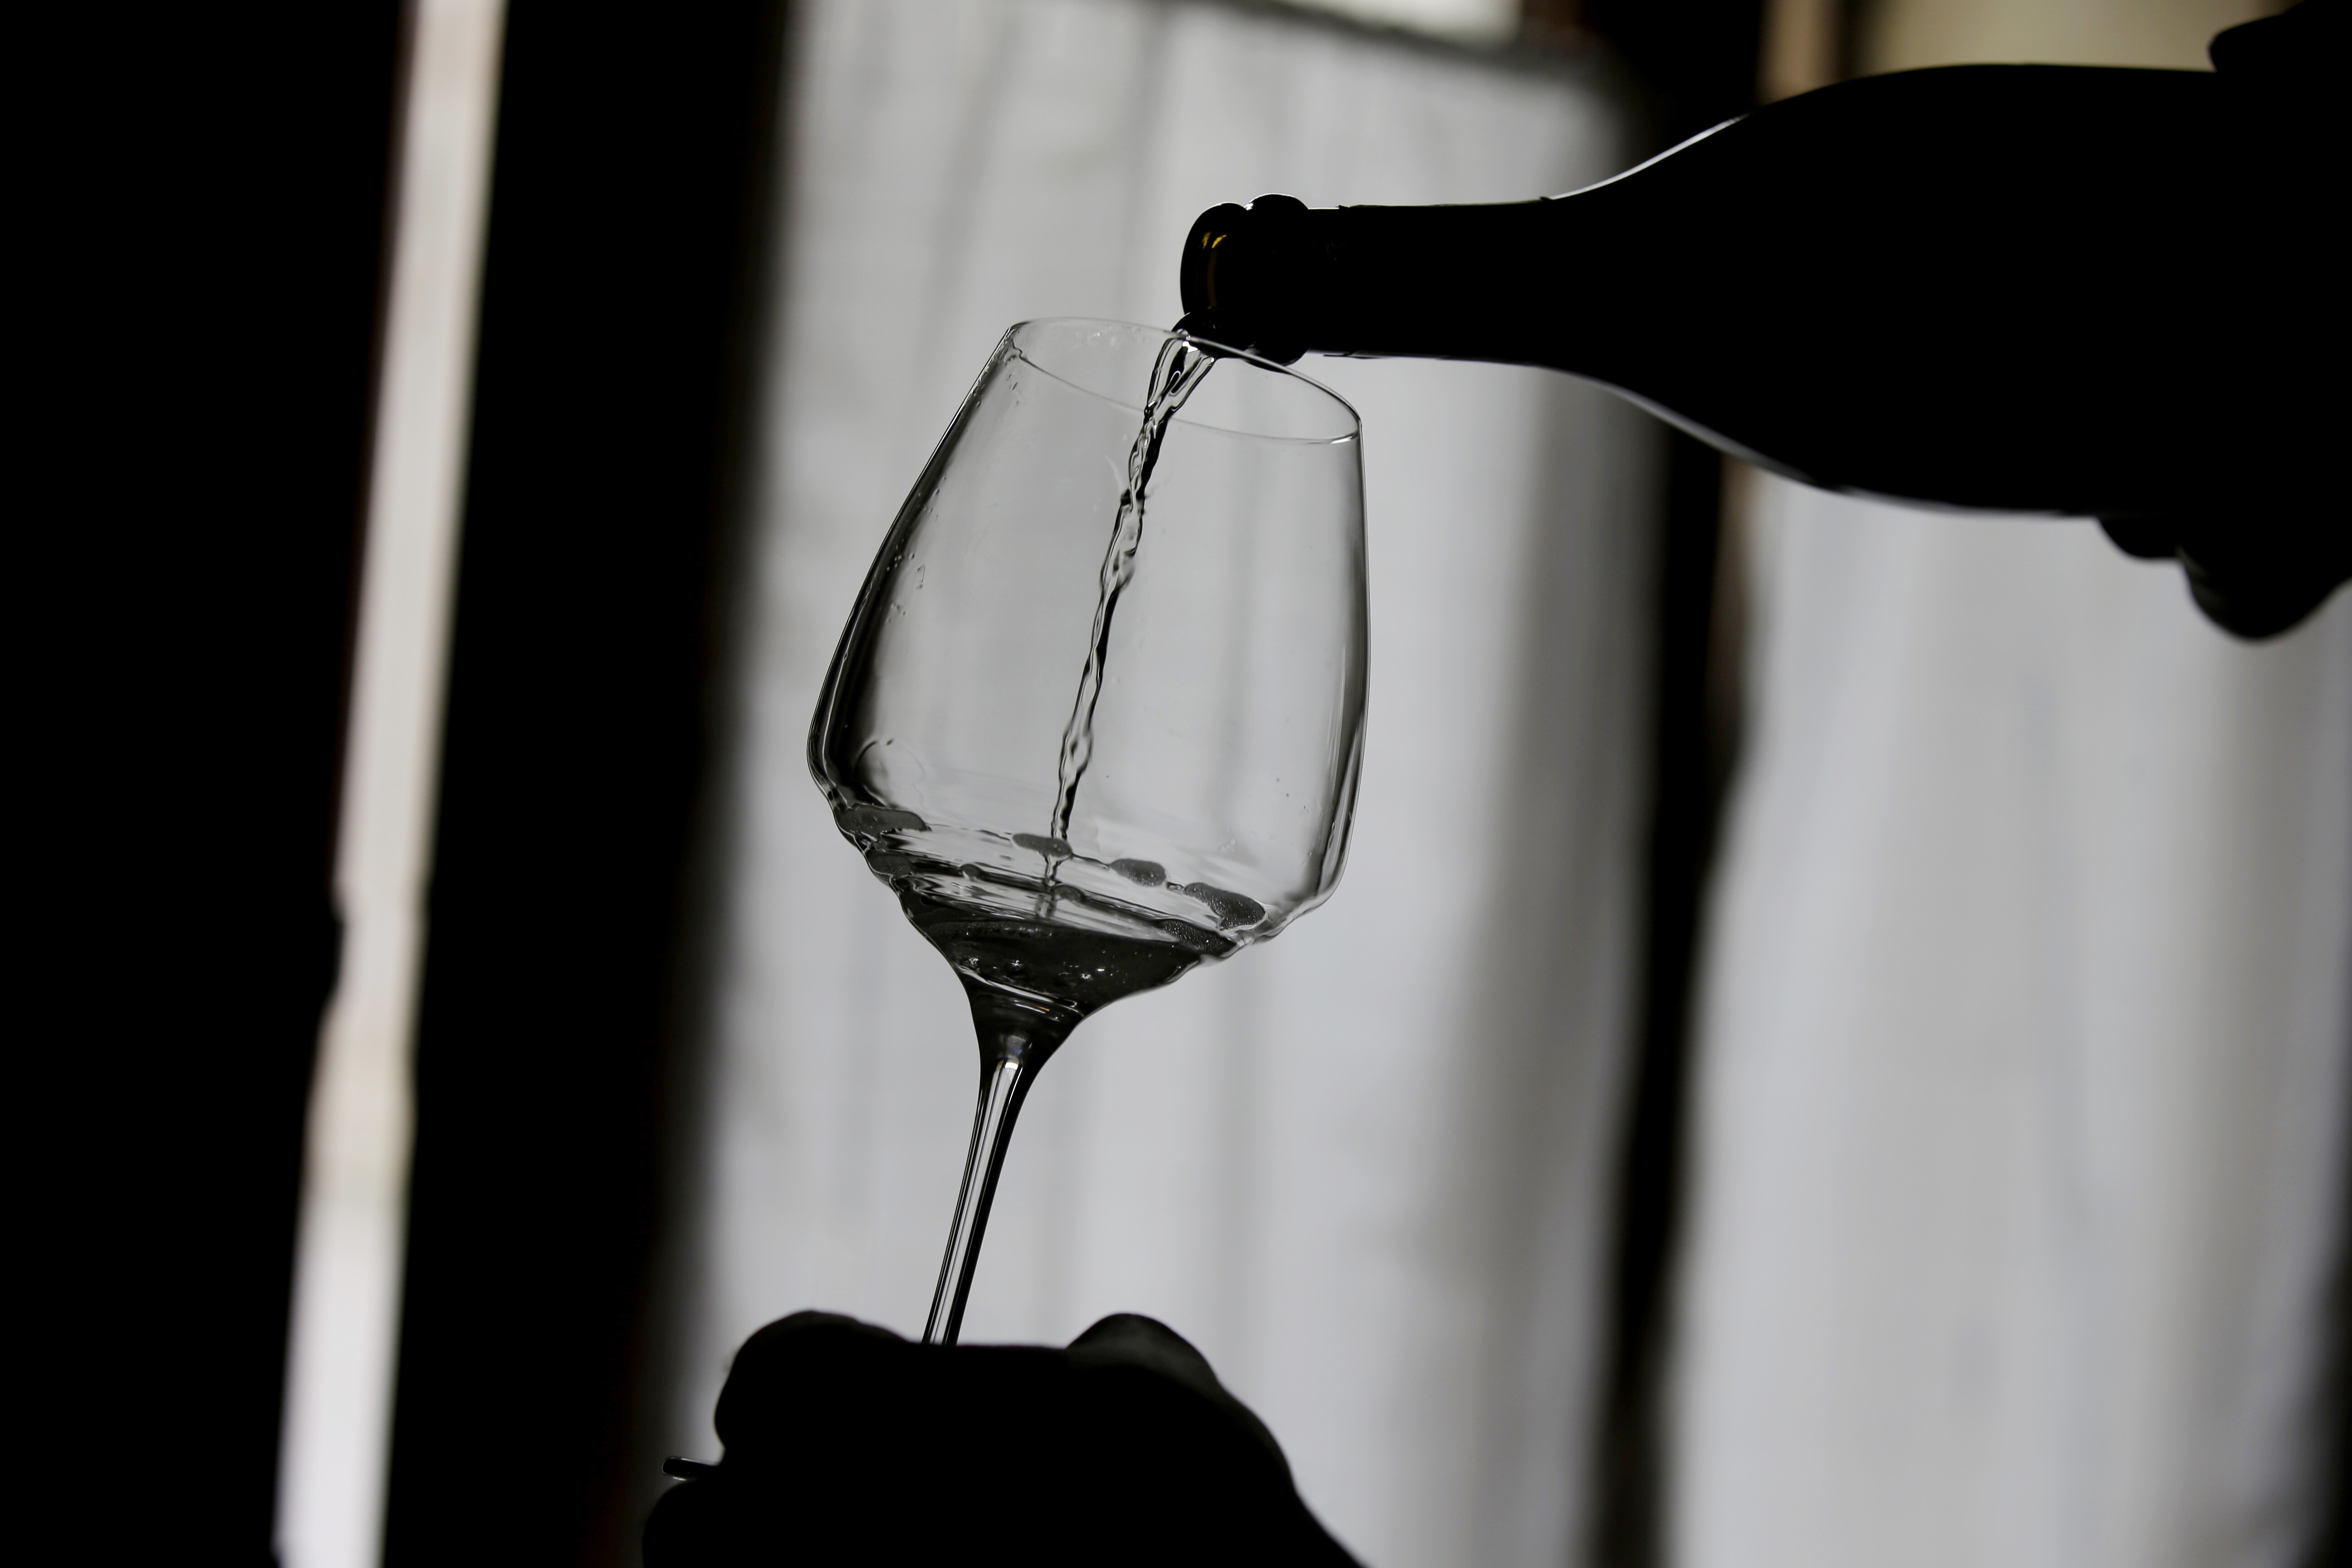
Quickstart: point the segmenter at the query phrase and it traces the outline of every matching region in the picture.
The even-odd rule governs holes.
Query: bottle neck
[[[1576,243],[1586,226],[1580,196],[1490,205],[1305,207],[1287,198],[1268,197],[1251,205],[1214,208],[1196,224],[1182,279],[1188,326],[1198,334],[1289,363],[1307,352],[1366,356],[1462,359],[1582,369],[1568,330],[1578,299],[1598,291],[1580,285],[1579,258],[1601,254]]]

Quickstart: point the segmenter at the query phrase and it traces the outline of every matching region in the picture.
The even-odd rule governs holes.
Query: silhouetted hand
[[[1020,1563],[1027,1568],[1217,1563],[1355,1568],[1299,1500],[1277,1443],[1253,1414],[1223,1389],[1198,1351],[1158,1321],[1128,1314],[1103,1319],[1065,1350],[1023,1346],[925,1347],[846,1317],[803,1311],[761,1329],[740,1351],[718,1405],[715,1423],[726,1454],[717,1466],[672,1465],[692,1477],[662,1498],[645,1531],[646,1568],[734,1568],[748,1565]]]
[[[2293,513],[2224,520],[2137,518],[2101,518],[2101,525],[2111,541],[2126,553],[2145,559],[2178,558],[2195,602],[2210,620],[2242,638],[2264,639],[2293,628],[2326,601],[2352,573],[2352,531],[2340,517]]]
[[[2234,155],[2245,210],[2262,215],[2280,295],[2301,311],[2248,311],[2244,300],[2223,296],[2205,302],[2205,332],[2262,343],[2267,332],[2283,340],[2265,364],[2273,387],[2249,386],[2248,406],[2258,428],[2285,420],[2296,436],[2269,441],[2270,466],[2281,472],[2306,472],[2300,502],[2251,501],[2240,515],[2102,517],[2107,535],[2126,552],[2147,559],[2178,558],[2196,602],[2213,621],[2242,637],[2263,639],[2294,626],[2352,574],[2352,534],[2338,479],[2342,398],[2338,371],[2344,326],[2339,289],[2324,284],[2298,258],[2334,254],[2334,223],[2348,163],[2341,87],[2352,53],[2352,5],[2344,0],[2305,0],[2284,14],[2226,29],[2209,46],[2241,142]],[[2264,440],[2247,438],[2247,450],[2264,451]]]

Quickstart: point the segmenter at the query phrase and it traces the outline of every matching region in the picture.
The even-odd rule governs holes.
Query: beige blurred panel
[[[1965,63],[2056,63],[2206,69],[2206,46],[2213,33],[2284,8],[2272,0],[1768,0],[1759,94],[1768,103],[1857,75]]]
[[[1759,91],[1761,101],[1771,102],[1821,88],[1839,79],[1843,76],[1846,11],[1839,0],[1767,0]]]
[[[413,7],[363,559],[334,885],[344,932],[338,982],[323,1021],[309,1116],[289,1336],[277,1528],[278,1561],[287,1568],[372,1568],[381,1556],[412,1143],[412,1027],[423,953],[446,674],[505,14],[503,0],[422,0]]]
[[[1857,35],[1857,68],[1865,74],[1961,63],[2051,63],[2207,69],[2206,46],[2213,33],[2283,8],[2262,0],[1877,0],[1862,12]]]

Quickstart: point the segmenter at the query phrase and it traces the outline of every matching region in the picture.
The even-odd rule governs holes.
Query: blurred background
[[[919,1331],[967,1132],[974,1062],[960,990],[835,833],[801,760],[817,682],[876,542],[999,333],[1035,315],[1176,318],[1176,247],[1200,209],[1277,190],[1316,205],[1515,200],[1589,184],[1729,115],[1853,75],[1971,60],[2203,68],[2204,42],[2261,0],[739,0],[668,10],[541,0],[373,0],[159,22],[56,58],[136,63],[47,133],[101,153],[111,191],[46,240],[68,271],[86,242],[114,338],[76,339],[59,404],[138,431],[67,583],[79,631],[47,656],[104,699],[65,717],[57,787],[106,824],[48,921],[61,1009],[93,1221],[61,1229],[60,1314],[104,1348],[66,1363],[56,1431],[113,1446],[125,1396],[89,1397],[79,1366],[123,1376],[169,1538],[285,1568],[629,1563],[667,1453],[715,1458],[710,1403],[744,1334],[811,1305]],[[1060,1342],[1114,1310],[1167,1320],[1279,1434],[1310,1506],[1369,1568],[2316,1565],[2345,1552],[2347,1046],[2352,1046],[2352,601],[2257,647],[2204,623],[2172,569],[2123,557],[2088,522],[1949,517],[1821,494],[1732,464],[1589,384],[1515,367],[1312,360],[1364,416],[1372,595],[1371,717],[1350,871],[1331,904],[1274,943],[1094,1020],[1039,1083],[1004,1175],[966,1337]],[[2194,332],[2209,300],[2147,329]]]

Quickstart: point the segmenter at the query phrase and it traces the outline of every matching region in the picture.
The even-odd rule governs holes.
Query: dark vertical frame
[[[339,952],[331,881],[353,572],[365,487],[402,13],[398,0],[319,6],[263,3],[226,10],[75,11],[30,16],[15,37],[19,77],[11,474],[14,782],[20,794],[11,1096],[19,1159],[17,1299],[36,1320],[19,1332],[11,1406],[45,1463],[24,1531],[68,1559],[268,1563],[271,1555],[286,1334],[305,1114],[320,1019]]]
[[[731,443],[752,361],[747,331],[780,60],[782,5],[772,0],[653,9],[595,0],[514,0],[504,61],[417,1062],[418,1120],[386,1539],[391,1564],[621,1564],[637,1558],[630,1464],[663,1181],[661,1157],[691,828],[706,764],[719,569],[731,502]]]
[[[1673,1284],[1683,1216],[1693,1000],[1705,884],[1713,856],[1723,773],[1709,721],[1715,586],[1722,540],[1723,460],[1712,448],[1676,430],[1669,434],[1654,669],[1652,815],[1646,857],[1646,903],[1638,1045],[1631,1089],[1621,1116],[1615,1216],[1608,1285],[1608,1331],[1591,1558],[1602,1568],[1650,1568],[1664,1560],[1661,1521],[1667,1481],[1663,1407],[1670,1351]]]
[[[2340,1151],[2336,1250],[2323,1307],[2326,1364],[2313,1401],[2312,1438],[2318,1492],[2313,1537],[2300,1561],[2309,1568],[2340,1568],[2352,1559],[2352,1138],[2347,1138]],[[2347,1046],[2352,1046],[2352,1016],[2344,1020]],[[2346,1125],[2352,1128],[2352,1103],[2345,1106]]]
[[[1717,642],[1737,630],[1717,626],[1726,472],[1720,454],[1679,430],[1668,430],[1653,653],[1652,802],[1645,864],[1646,906],[1637,1055],[1622,1126],[1608,1289],[1608,1336],[1597,1434],[1594,1518],[1585,1553],[1600,1568],[1650,1568],[1662,1562],[1665,1468],[1663,1407],[1669,1355],[1673,1281],[1683,1209],[1692,1001],[1705,890],[1732,742],[1723,685],[1738,665]],[[1629,68],[1646,101],[1653,150],[1661,150],[1755,106],[1765,14],[1765,0],[1527,0],[1523,29],[1532,42],[1599,38]]]

